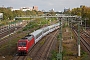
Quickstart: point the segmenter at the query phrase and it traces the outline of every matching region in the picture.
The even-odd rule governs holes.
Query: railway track
[[[16,35],[8,35],[8,38],[7,38],[0,40],[0,46],[1,46],[5,43],[12,40],[14,38],[18,36]],[[20,31],[22,30],[17,30]],[[13,33],[16,34],[18,33]]]
[[[15,31],[23,27],[24,27],[24,24],[25,26],[27,22],[23,22],[19,23],[15,24],[17,25],[13,24],[9,26],[5,26],[0,28],[0,40],[1,40],[5,37],[6,37],[10,34],[11,34]]]
[[[27,60],[28,56],[30,59],[32,59],[32,60],[47,60],[48,57],[52,48],[53,45],[55,40],[56,40],[56,37],[55,37],[58,34],[58,30],[57,31],[55,31],[49,34],[43,38],[38,43],[33,46],[32,49],[29,51],[27,56],[16,56],[13,58],[13,60],[21,60],[22,59],[22,60]],[[18,58],[17,58],[18,57]],[[22,58],[23,58],[23,59]]]
[[[81,43],[86,51],[90,54],[90,37],[88,33],[86,32],[82,32],[80,35],[80,39]],[[76,30],[72,30],[75,32],[76,36],[78,36],[77,31]]]
[[[4,37],[8,35],[9,34],[13,33],[15,30],[15,28],[20,29],[18,28],[22,28],[20,27],[13,27],[0,33],[0,36],[1,40],[3,36]]]
[[[47,37],[45,43],[39,48],[40,47],[36,47],[40,49],[37,50],[37,52],[34,52],[29,54],[32,59],[35,60],[47,60],[49,54],[51,49],[51,45],[52,46],[54,41],[56,41],[54,39],[56,34],[57,34],[58,31],[54,32]],[[52,37],[52,35],[53,35],[53,36]],[[33,54],[33,55],[32,56],[32,54]]]
[[[82,41],[80,41],[84,43],[83,44],[86,48],[87,51],[90,55],[90,36],[87,32],[83,32],[85,33],[81,34]]]
[[[11,33],[13,33],[17,28],[17,31],[20,27],[21,28],[20,24],[19,26],[13,26],[9,28],[1,30],[0,31],[0,38],[1,38]]]
[[[21,60],[25,59],[25,56],[16,56],[16,58],[15,56],[13,60]]]
[[[8,41],[11,40],[11,38],[14,38],[16,35],[13,36],[12,34],[15,34],[16,31],[20,31],[24,25],[26,24],[26,22],[23,22],[23,23],[16,26],[12,26],[12,28],[9,29],[9,30],[7,30],[8,29],[8,26],[7,27],[5,26],[5,27],[3,27],[3,29],[0,29],[0,47],[3,44]],[[15,28],[17,28],[17,30],[15,31]],[[10,38],[6,38],[6,37],[9,37],[10,36]],[[1,32],[3,30],[3,32]],[[6,38],[6,39],[5,38]]]

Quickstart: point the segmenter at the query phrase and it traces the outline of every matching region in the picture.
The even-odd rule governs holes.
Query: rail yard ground
[[[17,52],[16,48],[17,50],[17,42],[18,40],[26,35],[28,34],[26,33],[30,33],[38,28],[38,27],[34,27],[36,28],[33,28],[27,31],[23,31],[22,28],[17,32],[15,34],[11,35],[8,37],[2,40],[6,41],[4,42],[1,46],[0,44],[0,60],[8,60],[6,59],[11,60],[16,53]],[[41,27],[47,26],[44,24],[39,27]],[[54,24],[56,22],[54,21],[52,24]],[[7,41],[5,40],[9,40]],[[29,22],[28,21],[28,23],[29,23]]]
[[[63,36],[62,34],[63,38],[62,42],[63,50],[63,60],[90,60],[88,53],[85,52],[83,48],[82,46],[81,48],[81,57],[76,56],[78,55],[77,50],[78,52],[77,47],[77,40],[75,39],[77,39],[74,34],[74,33],[69,26],[64,26],[62,30]],[[0,45],[0,60],[10,60],[15,56],[16,52],[17,45],[16,47],[17,42],[16,44],[17,40],[23,37],[27,34],[27,31],[22,32],[22,30],[18,31],[20,32],[15,33],[15,35],[12,35],[6,38],[9,40],[6,44],[5,42],[1,47]],[[57,60],[56,56],[58,52],[58,48],[57,48],[59,45],[58,41],[57,43],[58,40],[59,42],[58,38],[55,39],[56,41],[57,39],[56,43],[53,43],[53,50],[51,50],[51,54],[49,55],[49,59],[46,60]],[[25,59],[27,60],[30,60],[31,56],[29,56]],[[48,36],[46,36],[42,39],[45,40],[47,38],[48,40]],[[33,29],[28,32],[35,30]],[[50,35],[51,37],[54,35]],[[43,44],[43,43],[44,42],[40,43]],[[58,32],[59,34],[59,31]]]
[[[89,56],[90,56],[88,53],[86,53],[84,49],[83,48],[82,46],[81,48],[81,55],[82,56],[78,57],[78,51],[77,47],[78,49],[77,44],[77,37],[75,37],[74,33],[71,28],[67,27],[65,28],[63,28],[63,44],[62,42],[63,46],[63,60],[90,60]]]
[[[75,39],[72,37],[74,37],[72,33],[70,28],[68,27],[64,28],[63,29],[63,59],[66,60],[79,60],[81,58],[77,58],[77,48],[76,44],[77,44]]]

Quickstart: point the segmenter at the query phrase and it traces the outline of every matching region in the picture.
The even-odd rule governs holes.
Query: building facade
[[[33,6],[33,10],[34,10],[38,11],[38,7],[37,6]]]

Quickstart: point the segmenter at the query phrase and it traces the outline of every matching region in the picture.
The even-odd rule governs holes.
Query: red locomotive
[[[29,49],[35,44],[34,36],[32,35],[28,35],[23,38],[19,40],[17,46],[18,44],[18,53],[21,54],[27,54]]]

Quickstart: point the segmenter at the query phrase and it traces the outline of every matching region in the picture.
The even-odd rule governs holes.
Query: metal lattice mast
[[[80,56],[80,23],[78,23],[78,56]]]
[[[57,55],[57,60],[62,60],[62,26],[61,17],[59,21],[60,25],[60,29],[59,40],[59,44],[60,42],[59,47],[59,53]]]

